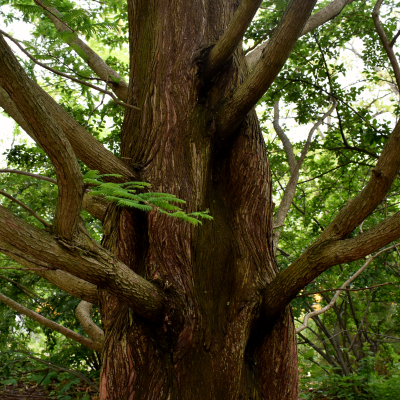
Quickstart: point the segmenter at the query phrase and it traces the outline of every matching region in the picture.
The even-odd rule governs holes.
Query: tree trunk
[[[152,324],[139,317],[105,290],[100,293],[102,318],[106,338],[104,348],[100,400],[143,399],[228,399],[297,399],[297,355],[292,313],[289,307],[276,321],[264,321],[261,294],[278,270],[272,250],[272,222],[271,177],[263,138],[255,112],[251,112],[228,141],[217,141],[214,120],[225,116],[215,114],[216,107],[227,99],[248,74],[241,45],[220,73],[209,82],[202,81],[201,76],[210,48],[226,29],[239,1],[194,0],[189,3],[185,0],[129,0],[131,71],[128,102],[140,108],[140,114],[127,108],[121,136],[121,157],[131,166],[141,170],[143,180],[152,184],[151,190],[170,193],[188,202],[184,207],[186,212],[209,210],[214,219],[196,227],[153,211],[146,215],[110,205],[105,219],[103,246],[111,250],[134,271],[163,288],[167,301],[163,322]]]

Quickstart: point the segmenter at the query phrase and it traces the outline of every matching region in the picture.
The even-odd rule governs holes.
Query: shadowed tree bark
[[[274,255],[272,221],[271,178],[265,145],[254,107],[274,81],[306,25],[317,0],[291,0],[284,15],[250,72],[241,45],[242,36],[260,5],[260,0],[192,1],[128,0],[130,63],[130,84],[112,82],[109,86],[121,100],[140,109],[126,108],[121,135],[121,160],[116,157],[99,143],[24,72],[4,39],[0,39],[0,104],[38,143],[50,157],[56,170],[59,195],[54,222],[49,232],[34,228],[0,206],[0,245],[3,252],[26,267],[41,265],[42,270],[37,273],[77,297],[100,306],[104,334],[94,327],[102,347],[102,364],[100,394],[101,400],[200,399],[244,399],[297,400],[297,353],[293,318],[289,303],[299,290],[330,266],[363,257],[400,236],[399,217],[392,217],[369,232],[352,239],[345,238],[379,203],[389,189],[400,164],[399,127],[395,129],[369,183],[359,197],[347,206],[314,244],[285,271],[279,272]],[[171,193],[186,201],[186,213],[209,209],[214,219],[196,227],[154,211],[145,213],[102,203],[91,204],[83,197],[85,190],[77,158],[90,168],[122,176],[124,182],[138,180],[151,183],[153,191]],[[103,224],[103,239],[100,246],[89,236],[79,216],[81,207],[88,208]],[[88,64],[100,77],[118,76],[78,37],[73,41],[88,57]],[[336,2],[340,7],[311,20],[316,27],[327,21],[351,1]],[[68,30],[54,17],[58,10],[46,9],[47,14],[58,30]],[[80,314],[89,313],[90,305],[82,303]]]

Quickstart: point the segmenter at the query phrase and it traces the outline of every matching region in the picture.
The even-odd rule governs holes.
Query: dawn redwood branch
[[[77,307],[75,313],[84,330],[91,340],[95,343],[102,349],[104,342],[104,331],[95,324],[92,319],[90,314],[93,304],[85,301],[81,301]]]
[[[86,192],[85,193],[82,202],[82,208],[88,212],[94,217],[102,221],[104,217],[107,207],[110,203],[98,196],[93,196]],[[33,178],[50,182],[57,185],[57,180],[48,177],[19,170],[9,169],[0,169],[0,173],[13,173],[28,176]],[[11,199],[15,201],[15,198]]]
[[[38,215],[29,207],[14,197],[2,190],[0,190],[0,194],[14,202],[24,209],[29,213],[36,219],[40,222],[46,227],[50,229],[53,226],[44,220]]]
[[[57,184],[57,180],[56,180],[52,178],[37,174],[31,173],[24,171],[12,169],[0,169],[0,173],[13,173],[27,176],[35,178],[40,180],[44,180],[54,184]]]
[[[82,58],[95,73],[103,80],[108,83],[109,86],[117,96],[119,98],[124,102],[126,102],[128,98],[128,85],[118,73],[108,65],[107,65],[105,61],[74,33],[72,29],[62,21],[62,14],[54,7],[46,7],[44,2],[41,0],[34,0],[36,4],[44,9],[46,15],[54,25],[58,32],[70,32],[74,36],[69,40],[67,40],[68,44],[79,49],[84,53],[86,57]],[[77,54],[81,56],[78,51]]]
[[[279,106],[279,100],[274,102],[274,110],[273,125],[274,129],[282,143],[286,154],[291,173],[293,173],[297,163],[291,142],[285,133],[280,125],[279,120],[280,114],[279,116],[280,111]]]
[[[34,271],[34,273],[40,276],[56,286],[63,291],[73,296],[97,305],[99,304],[98,295],[98,291],[97,286],[91,283],[78,278],[64,271],[58,269],[56,270],[38,271]]]
[[[48,70],[53,73],[66,78],[73,81],[77,83],[91,88],[109,96],[110,96],[115,103],[124,107],[131,108],[139,111],[141,110],[137,107],[118,100],[114,94],[106,89],[102,89],[102,88],[94,85],[82,80],[57,70],[42,63],[34,57],[24,48],[19,44],[19,42],[3,31],[0,30],[0,34],[1,33],[15,43],[23,53],[35,63],[43,68]]]
[[[335,238],[327,238],[324,240],[318,240],[313,244],[296,260],[287,268],[281,271],[277,276],[267,287],[264,293],[264,301],[265,313],[267,317],[275,318],[298,293],[303,288],[323,272],[335,265],[358,260],[376,251],[400,237],[400,211],[369,230],[351,239]],[[327,231],[325,230],[320,237]]]
[[[80,125],[59,105],[55,101],[51,96],[38,86],[35,86],[42,96],[41,100],[58,124],[68,139],[77,157],[92,170],[98,170],[102,174],[112,173],[121,175],[124,181],[140,180],[137,174],[132,171],[127,165],[108,150]],[[7,92],[0,86],[0,105],[25,131],[33,140],[38,143],[35,130],[27,122],[21,114]]]
[[[288,58],[311,12],[315,5],[316,0],[291,0],[283,16],[263,52],[260,61],[251,73],[246,79],[236,90],[232,97],[225,102],[217,111],[216,121],[217,135],[219,140],[223,142],[233,133],[243,120],[249,111],[255,106],[257,102],[269,88],[272,84]]]
[[[71,330],[60,325],[25,307],[16,302],[11,299],[0,293],[0,301],[17,312],[26,316],[44,326],[60,333],[68,338],[73,340],[93,350],[100,351],[101,349],[98,344],[95,343],[91,340]]]
[[[94,196],[90,195],[90,192],[86,192],[83,198],[82,204],[82,208],[89,212],[92,216],[101,221],[103,221],[108,206],[111,203],[98,196]]]
[[[5,243],[18,255],[30,257],[33,261],[39,260],[61,270],[108,291],[113,294],[137,313],[145,318],[152,320],[159,320],[162,316],[165,300],[164,291],[137,274],[124,264],[114,255],[110,253],[83,231],[78,231],[73,242],[63,239],[32,226],[14,215],[4,207],[0,206],[0,244]]]
[[[18,282],[11,279],[5,276],[1,275],[0,274],[0,278],[7,281],[19,289],[23,292],[28,296],[37,301],[46,301],[28,288]]]
[[[98,298],[98,293],[97,286],[76,277],[59,269],[52,269],[57,267],[56,263],[54,266],[46,264],[48,266],[38,270],[37,265],[43,265],[43,263],[33,262],[32,257],[28,258],[11,250],[13,248],[6,243],[0,241],[1,246],[0,251],[7,255],[11,259],[24,267],[19,269],[28,272],[32,271],[36,274],[45,279],[67,293],[73,296],[97,305],[99,301]]]
[[[212,78],[224,65],[229,59],[240,43],[245,33],[258,9],[261,4],[262,0],[241,0],[241,1],[232,19],[223,35],[212,48],[209,53],[204,72],[204,76],[206,80]]]
[[[338,213],[334,219],[316,241],[320,242],[333,238],[342,239],[346,237],[370,215],[381,202],[390,188],[395,178],[400,166],[400,122],[398,122],[388,140],[373,170],[369,181],[362,191],[347,205]]]
[[[332,19],[339,15],[346,5],[349,4],[356,0],[334,0],[329,4],[325,7],[314,14],[310,16],[307,22],[302,31],[300,37],[308,33]],[[268,41],[259,46],[246,56],[246,61],[251,71],[260,59],[264,48],[268,45]]]
[[[336,99],[330,108],[313,126],[310,131],[306,142],[300,156],[293,169],[291,168],[291,173],[289,181],[284,191],[284,193],[274,218],[274,226],[279,227],[273,233],[273,244],[274,254],[276,251],[285,220],[294,198],[300,174],[300,169],[304,161],[310,147],[312,138],[315,132],[327,117],[335,110],[337,104]],[[274,119],[274,127],[280,129],[280,137],[284,145],[286,151],[290,153],[290,148],[294,158],[294,154],[289,140],[279,125],[279,121],[275,112]],[[275,105],[275,111],[279,107]],[[289,166],[290,164],[290,160],[288,155]],[[277,132],[279,137],[278,130]],[[290,147],[288,146],[289,142]]]
[[[318,310],[308,313],[305,317],[302,325],[296,329],[296,333],[300,333],[300,332],[308,327],[308,323],[309,319],[317,315],[324,313],[334,306],[336,302],[343,290],[346,290],[347,286],[352,282],[370,265],[373,260],[381,254],[396,247],[398,245],[393,245],[379,252],[373,256],[370,256],[360,269],[347,280],[342,285],[337,291],[328,304],[324,307]],[[382,286],[381,284],[377,286]]]
[[[15,43],[20,50],[30,59],[35,63],[45,69],[55,74],[66,78],[72,81],[77,83],[91,88],[107,95],[110,96],[115,103],[124,107],[135,109],[140,111],[141,110],[137,107],[118,100],[115,95],[111,92],[107,90],[72,76],[48,66],[38,60],[29,53],[24,47],[20,45],[19,41],[15,39],[0,29],[0,33],[5,36],[14,43]]]
[[[6,91],[0,86],[0,106],[23,130],[36,142],[38,141],[32,129],[20,113],[14,102],[11,99]]]
[[[392,66],[396,81],[398,90],[400,89],[400,67],[392,46],[390,44],[383,27],[380,21],[379,15],[379,11],[382,4],[384,0],[378,0],[375,5],[372,13],[372,17],[375,25],[376,30],[379,36],[385,51],[389,59]]]
[[[63,371],[63,372],[67,372],[72,375],[75,376],[85,382],[90,386],[94,388],[95,391],[99,391],[99,387],[91,380],[83,374],[81,372],[68,369],[39,358],[33,357],[31,352],[20,350],[14,350],[14,352],[19,353],[25,354],[28,356],[26,358],[34,360],[40,363],[48,366],[48,368],[58,372]]]
[[[390,285],[394,285],[397,283],[393,282],[386,282],[384,283],[367,287],[363,288],[351,289],[347,289],[337,288],[322,290],[320,291],[303,293],[297,296],[298,297],[304,297],[310,295],[323,293],[328,292],[335,291],[339,290],[349,292],[361,291],[368,290],[373,288],[385,286]]]
[[[44,97],[38,85],[28,77],[2,36],[0,34],[0,85],[5,89],[25,120],[32,128],[41,147],[49,157],[55,169],[59,188],[56,209],[53,225],[54,232],[70,240],[76,229],[80,213],[84,187],[81,171],[72,148],[57,120],[51,117],[51,112],[44,103]]]
[[[400,35],[400,30],[398,30],[398,31],[390,42],[389,44],[391,48],[392,47],[393,47],[396,41]]]
[[[399,88],[393,82],[387,81],[388,84],[391,90],[395,95],[399,96]],[[362,59],[362,54],[358,52],[352,44],[350,44],[350,48],[346,48],[349,50],[358,57]],[[381,73],[383,72],[382,69],[377,66],[373,66],[373,68],[377,73]]]

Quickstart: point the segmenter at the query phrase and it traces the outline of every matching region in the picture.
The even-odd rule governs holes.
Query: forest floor
[[[29,384],[21,382],[15,385],[8,385],[0,388],[0,400],[53,400],[57,399],[57,395],[51,395],[48,393],[49,391],[41,386],[33,385],[29,385]],[[91,400],[98,400],[98,394],[94,395],[91,395]]]
[[[29,386],[24,383],[20,383],[16,385],[8,385],[4,387],[4,388],[0,390],[0,396],[1,400],[53,400],[55,397],[50,397],[43,388],[37,387],[37,385]]]

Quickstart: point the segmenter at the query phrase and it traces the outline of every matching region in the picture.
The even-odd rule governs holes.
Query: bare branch
[[[27,358],[34,360],[40,363],[48,366],[48,368],[58,372],[61,371],[67,372],[72,375],[75,376],[85,382],[90,386],[94,388],[98,392],[99,388],[96,384],[83,374],[78,371],[71,370],[60,366],[39,358],[34,357],[31,353],[26,351],[20,350],[14,350],[14,352],[25,354],[27,355],[26,359]]]
[[[379,36],[383,46],[392,66],[396,81],[398,91],[400,88],[400,67],[395,54],[391,45],[390,44],[379,18],[379,11],[382,4],[384,0],[378,0],[375,5],[372,13],[372,17],[375,25],[375,27]]]
[[[72,47],[76,46],[84,53],[86,57],[84,60],[93,71],[102,79],[106,82],[107,80],[109,86],[122,101],[126,102],[128,98],[128,86],[127,84],[118,73],[105,63],[106,62],[75,34],[68,42]],[[44,9],[47,16],[54,25],[58,32],[69,32],[74,33],[72,29],[62,21],[62,14],[54,7],[46,7],[42,0],[35,0],[36,4]]]
[[[339,15],[345,6],[353,2],[355,0],[334,0],[329,4],[325,7],[317,12],[315,14],[311,15],[303,29],[300,36],[302,36],[308,33],[332,19]],[[268,45],[268,41],[259,46],[254,50],[246,56],[246,60],[249,67],[252,70],[260,59],[264,48]]]
[[[85,192],[82,202],[82,208],[88,212],[94,217],[102,221],[104,217],[107,207],[109,204],[107,201],[97,196],[92,196],[87,192]],[[27,176],[41,180],[47,181],[54,184],[57,184],[57,180],[48,177],[19,170],[9,169],[0,169],[0,173],[13,173]],[[15,198],[11,199],[15,201]]]
[[[288,183],[284,191],[284,193],[274,218],[274,226],[281,226],[273,232],[273,243],[274,253],[276,251],[285,220],[293,200],[295,194],[300,173],[300,169],[304,161],[311,143],[312,138],[315,132],[323,122],[335,109],[337,105],[336,99],[330,108],[313,126],[309,132],[309,134],[299,159],[296,163],[294,169],[291,168],[291,175]],[[287,143],[291,146],[290,141],[284,133],[282,129],[279,127],[283,135],[283,139],[287,142],[285,147],[290,151]],[[276,125],[279,126],[279,121],[277,121]],[[274,126],[275,126],[275,115],[274,117]],[[293,148],[292,153],[294,158]]]
[[[384,246],[400,237],[400,213],[397,213],[377,225],[368,231],[353,238],[349,239],[327,239],[323,241],[318,240],[312,245],[295,261],[287,268],[281,271],[277,276],[269,285],[264,293],[265,307],[265,312],[269,317],[273,317],[283,310],[286,306],[298,293],[303,288],[323,272],[332,266],[344,263],[358,260],[378,250]]]
[[[19,170],[11,169],[0,169],[0,173],[13,173],[27,176],[35,178],[40,180],[44,180],[54,184],[57,184],[57,181],[55,179],[40,175]]]
[[[86,192],[83,198],[82,207],[84,209],[88,212],[94,217],[101,221],[103,221],[107,208],[110,203],[98,196],[93,196]]]
[[[39,296],[28,288],[18,282],[7,277],[2,275],[0,275],[0,278],[10,283],[19,289],[27,295],[33,299],[37,301],[44,301],[44,299]]]
[[[68,338],[73,340],[93,350],[100,351],[101,347],[97,344],[81,335],[50,320],[31,310],[23,306],[0,293],[0,301],[17,312],[26,316],[42,325],[60,333]]]
[[[0,86],[0,106],[10,117],[14,119],[14,121],[36,142],[38,142],[37,138],[32,129],[20,113],[14,102],[11,99],[6,91]]]
[[[45,221],[30,208],[20,201],[14,197],[2,190],[0,190],[0,194],[6,197],[17,204],[24,209],[40,222],[46,227],[50,229],[52,226],[52,225]]]
[[[364,288],[350,289],[336,288],[323,290],[312,292],[303,293],[297,296],[298,297],[304,297],[310,295],[317,294],[334,291],[341,290],[341,291],[352,292],[368,290],[379,287],[390,285],[394,285],[397,283],[393,282],[386,282],[384,283],[367,287]]]
[[[59,185],[58,198],[53,226],[54,231],[66,238],[71,238],[76,228],[80,212],[84,188],[81,172],[73,150],[57,121],[50,117],[51,113],[44,104],[44,99],[39,86],[28,77],[18,62],[4,39],[0,35],[0,85],[5,89],[25,120],[32,128],[40,145],[52,161],[57,175],[57,180]]]
[[[324,307],[318,310],[309,313],[304,317],[304,321],[302,325],[296,329],[296,333],[300,333],[300,332],[308,327],[309,319],[317,315],[324,313],[333,307],[343,290],[346,290],[346,287],[358,277],[370,264],[373,260],[381,254],[396,247],[398,245],[393,245],[379,252],[373,256],[370,256],[360,269],[354,274],[345,282],[342,285],[337,291],[328,304]],[[377,286],[382,286],[381,284]]]
[[[264,50],[260,61],[248,77],[237,89],[231,98],[223,104],[217,112],[217,134],[220,141],[224,141],[230,137],[251,109],[255,106],[257,102],[269,88],[282,68],[290,54],[311,12],[315,5],[316,0],[291,0],[281,20]]]
[[[20,45],[19,41],[15,39],[0,29],[0,33],[5,36],[18,46],[19,49],[30,59],[35,63],[43,68],[48,70],[58,75],[66,78],[72,81],[91,88],[96,90],[109,96],[110,96],[115,103],[124,107],[129,108],[140,111],[140,108],[137,107],[118,100],[112,92],[79,79],[50,67],[43,63],[38,60],[29,53],[24,47]]]
[[[37,89],[43,97],[41,99],[43,103],[49,111],[52,116],[67,137],[77,157],[91,169],[98,170],[103,174],[112,173],[121,175],[125,181],[133,180],[137,180],[138,176],[122,161],[116,157],[93,137],[93,136],[80,125],[41,88],[37,86]],[[6,91],[0,85],[0,104],[6,111],[25,131],[29,135],[39,144],[35,131],[32,126],[28,124]]]
[[[390,42],[389,44],[392,48],[400,35],[400,30],[398,30],[398,31]]]
[[[5,243],[19,256],[27,255],[34,261],[38,260],[66,272],[106,290],[113,294],[140,315],[148,319],[157,320],[162,317],[165,299],[163,291],[137,274],[124,264],[115,256],[103,248],[85,233],[79,231],[73,242],[59,238],[30,225],[14,215],[0,205],[0,244]]]
[[[47,280],[65,292],[73,296],[89,302],[93,304],[98,304],[98,293],[97,286],[76,277],[59,269],[55,269],[58,265],[51,265],[42,263],[32,259],[32,257],[27,257],[21,254],[12,250],[12,246],[9,246],[7,243],[1,242],[0,251],[7,255],[11,259],[24,267],[18,270],[31,271]],[[37,265],[42,266],[42,268],[37,268]]]
[[[245,32],[250,24],[262,1],[263,0],[241,0],[240,4],[226,30],[222,36],[211,50],[209,54],[204,74],[207,81],[209,79],[219,71],[232,55],[235,50],[241,41]]]
[[[85,301],[81,301],[77,307],[75,312],[78,319],[87,335],[91,338],[93,342],[97,344],[102,349],[104,342],[104,334],[103,330],[98,327],[93,321],[90,314],[93,304]]]
[[[293,173],[297,163],[292,146],[289,139],[281,127],[279,121],[279,100],[274,102],[274,113],[273,124],[275,131],[280,139],[283,145],[287,158],[291,173]]]

